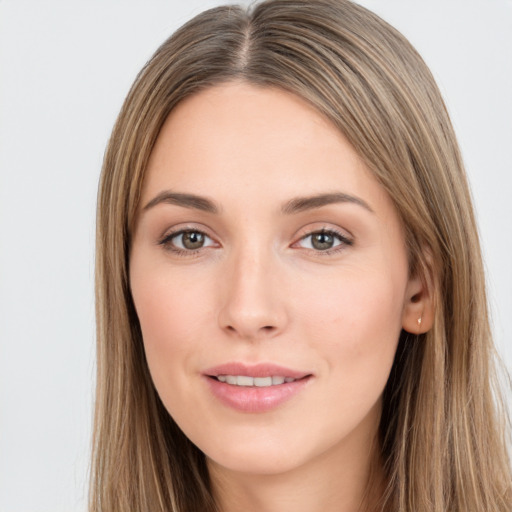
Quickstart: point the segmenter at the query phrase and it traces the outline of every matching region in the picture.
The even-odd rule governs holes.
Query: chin
[[[210,468],[243,474],[260,475],[279,475],[313,468],[326,463],[335,471],[340,462],[353,459],[355,453],[368,454],[377,433],[381,406],[379,400],[365,416],[352,418],[352,421],[335,421],[329,422],[327,418],[316,419],[314,414],[301,415],[302,420],[285,421],[281,418],[263,421],[253,418],[253,424],[245,422],[221,428],[217,424],[210,429],[196,430],[197,437],[192,440],[206,456]]]
[[[294,457],[290,457],[288,450],[261,450],[256,447],[237,449],[233,446],[221,453],[212,453],[213,456],[206,455],[209,468],[218,467],[228,471],[242,474],[259,475],[275,475],[287,473],[299,467],[305,461],[301,461],[296,452]]]

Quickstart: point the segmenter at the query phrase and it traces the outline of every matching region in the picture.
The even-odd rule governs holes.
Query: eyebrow
[[[282,213],[287,215],[294,214],[328,205],[340,203],[349,203],[359,205],[374,214],[374,211],[365,201],[358,197],[348,194],[340,192],[334,192],[302,197],[296,197],[286,202],[281,209]],[[146,204],[143,209],[145,211],[154,207],[159,204],[171,204],[183,207],[202,211],[213,214],[218,214],[220,210],[216,203],[206,197],[193,194],[163,191]]]
[[[282,211],[285,214],[293,214],[333,204],[342,203],[350,203],[358,205],[364,208],[370,212],[375,213],[373,209],[366,202],[360,198],[352,195],[340,192],[335,192],[331,193],[321,194],[307,197],[300,197],[294,198],[289,201],[283,206]]]
[[[145,211],[152,208],[161,203],[167,204],[171,204],[187,208],[200,210],[208,213],[217,214],[219,213],[220,209],[213,201],[205,197],[199,196],[193,194],[172,192],[173,191],[163,191],[146,204],[143,209]]]

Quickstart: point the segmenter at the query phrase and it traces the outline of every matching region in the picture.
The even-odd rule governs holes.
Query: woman
[[[97,256],[98,381],[91,510],[230,511],[234,510],[509,511],[512,504],[510,471],[502,412],[496,399],[492,340],[489,332],[482,264],[472,208],[461,159],[444,104],[425,64],[404,37],[372,13],[345,0],[273,1],[259,3],[248,11],[234,7],[217,8],[197,16],[162,45],[137,78],[118,118],[105,158],[99,194]]]

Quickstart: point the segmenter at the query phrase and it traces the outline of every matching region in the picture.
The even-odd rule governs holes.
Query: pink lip
[[[248,365],[241,363],[227,363],[209,369],[203,372],[204,378],[212,394],[225,405],[240,412],[251,413],[261,413],[273,410],[299,393],[313,377],[310,373],[294,370],[273,364],[266,364]],[[236,386],[221,382],[214,378],[219,375],[241,375],[253,377],[264,377],[279,376],[298,379],[292,382],[266,387],[252,387]]]
[[[308,372],[303,372],[291,369],[278,365],[270,363],[261,363],[254,365],[250,365],[237,362],[231,362],[210,368],[204,371],[203,374],[208,376],[229,375],[241,375],[253,377],[260,377],[279,376],[288,377],[296,379],[300,379],[311,374]]]

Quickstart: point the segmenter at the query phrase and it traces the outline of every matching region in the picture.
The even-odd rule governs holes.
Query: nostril
[[[254,331],[248,332],[244,331],[244,329],[238,329],[232,325],[226,325],[225,328],[228,332],[233,333],[238,333],[244,336],[250,337],[257,336],[257,331],[261,334],[265,334],[265,333],[269,335],[273,333],[277,330],[277,327],[272,325],[264,325],[259,328],[255,328]]]

